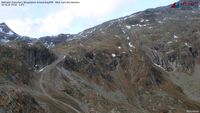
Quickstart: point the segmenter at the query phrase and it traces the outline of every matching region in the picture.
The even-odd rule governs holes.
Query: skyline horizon
[[[107,15],[108,17],[103,16],[103,19],[101,15],[99,18],[98,17],[98,16],[95,18],[94,19],[98,18],[99,19],[100,17],[100,20],[96,21],[90,23],[87,23],[88,21],[90,22],[90,18],[89,20],[83,20],[83,22],[81,22],[81,16],[77,16],[77,18],[75,18],[75,24],[72,24],[70,25],[68,29],[65,28],[65,24],[63,24],[64,28],[64,31],[63,29],[59,30],[58,29],[54,31],[54,29],[50,29],[50,31],[53,31],[49,33],[49,31],[46,32],[44,31],[41,33],[36,33],[38,29],[36,29],[37,26],[41,28],[41,26],[35,25],[35,26],[31,23],[27,25],[21,25],[20,27],[20,24],[24,24],[31,21],[30,19],[25,19],[24,23],[22,22],[23,18],[22,20],[18,19],[18,21],[2,21],[0,17],[0,23],[6,23],[7,26],[16,33],[22,36],[26,36],[36,38],[47,36],[56,36],[60,34],[77,34],[83,31],[99,25],[104,23],[105,22],[110,21],[123,17],[131,15],[138,12],[143,11],[147,9],[155,8],[159,7],[168,6],[172,4],[174,2],[170,2],[170,4],[168,3],[161,5],[160,5],[153,7],[144,7],[145,6],[149,4],[144,5],[143,4],[143,8],[137,8],[135,7],[128,11],[124,11],[122,15],[122,13],[118,14],[114,13],[115,14],[109,14]],[[29,32],[24,32],[25,30],[24,31],[19,28],[25,29],[29,29],[27,31],[29,30]],[[56,26],[58,24],[52,24],[47,27],[48,30],[49,26]],[[55,20],[54,19],[54,17],[52,20],[52,17],[49,23],[50,23]],[[62,18],[62,14],[66,14],[68,13],[61,13],[60,18],[61,16]],[[92,15],[85,15],[89,17]],[[136,5],[137,4],[136,1],[138,0],[135,0]],[[93,18],[91,16],[91,21]],[[59,22],[62,24],[62,21]],[[38,21],[40,20],[35,19]],[[107,10],[104,11],[107,12]],[[65,21],[64,18],[63,21]],[[19,23],[16,22],[20,21],[19,22]],[[58,28],[60,28],[59,25]],[[77,19],[78,17],[78,21]],[[31,30],[31,34],[30,32]],[[66,15],[63,15],[64,16]],[[110,15],[112,16],[109,16]],[[73,23],[74,21],[72,22]]]

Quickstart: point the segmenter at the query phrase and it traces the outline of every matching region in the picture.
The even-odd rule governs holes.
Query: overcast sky
[[[50,4],[52,5],[45,4],[41,5],[37,4],[33,4],[22,6],[14,6],[12,7],[0,6],[0,22],[5,22],[12,30],[21,35],[26,36],[35,37],[35,38],[43,36],[50,35],[49,36],[58,34],[63,33],[67,34],[68,33],[72,34],[80,32],[85,29],[102,23],[103,22],[120,17],[132,14],[132,13],[150,8],[168,5],[173,3],[177,1],[177,0],[75,0],[81,3],[75,4]],[[1,2],[6,0],[0,0]],[[15,0],[18,1],[20,0]]]

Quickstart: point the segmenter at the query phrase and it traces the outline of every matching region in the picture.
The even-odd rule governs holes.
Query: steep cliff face
[[[16,83],[19,82],[19,83],[21,82],[27,84],[32,77],[32,74],[34,70],[38,70],[51,63],[56,59],[56,56],[42,45],[32,45],[32,46],[19,42],[18,42],[20,46],[17,48],[10,47],[6,46],[0,46],[0,63],[1,71],[0,69],[1,76],[3,76],[12,81]]]
[[[52,63],[56,58],[55,54],[48,50],[46,47],[39,43],[37,43],[32,46],[26,46],[22,48],[23,52],[23,57],[26,63],[35,69],[38,70]]]

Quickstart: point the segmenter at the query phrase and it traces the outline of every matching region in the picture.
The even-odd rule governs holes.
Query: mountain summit
[[[14,32],[4,23],[0,23],[0,43],[5,43],[15,39],[18,38],[18,35]]]

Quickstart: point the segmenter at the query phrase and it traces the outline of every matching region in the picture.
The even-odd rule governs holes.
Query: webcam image
[[[200,0],[96,0],[0,0],[0,113],[200,113]]]

